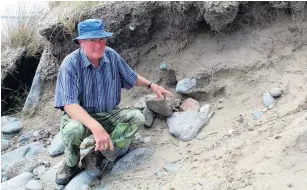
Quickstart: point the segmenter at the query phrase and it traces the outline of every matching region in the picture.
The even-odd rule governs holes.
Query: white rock
[[[200,112],[205,116],[208,117],[210,110],[210,106],[211,108],[210,104],[207,104],[205,105],[200,108]]]
[[[282,90],[280,88],[276,87],[270,90],[271,97],[272,95],[274,98],[278,97],[282,95]]]
[[[30,180],[26,185],[26,189],[29,190],[43,190],[43,187],[39,180]]]

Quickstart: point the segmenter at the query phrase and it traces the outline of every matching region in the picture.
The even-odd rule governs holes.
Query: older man
[[[112,33],[104,31],[104,25],[102,20],[98,19],[91,19],[78,23],[78,29],[79,36],[72,41],[80,45],[80,48],[69,54],[63,61],[60,68],[57,81],[56,92],[56,107],[65,112],[61,122],[61,131],[65,148],[65,159],[64,163],[59,169],[56,176],[56,183],[66,185],[77,172],[77,165],[80,160],[80,145],[84,138],[92,134],[95,141],[95,151],[100,151],[107,159],[112,160],[118,156],[119,150],[126,149],[130,146],[131,139],[138,129],[145,121],[144,117],[140,111],[129,109],[116,109],[121,99],[121,88],[130,89],[135,85],[150,88],[160,99],[165,95],[173,96],[170,92],[135,73],[120,56],[117,52],[106,46],[107,38],[112,37]]]

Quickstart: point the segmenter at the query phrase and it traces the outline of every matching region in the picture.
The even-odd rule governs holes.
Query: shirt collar
[[[92,64],[88,58],[87,57],[83,49],[81,47],[80,49],[81,61],[84,69],[85,68],[86,68],[90,66],[91,64],[92,66]],[[106,54],[106,51],[105,53],[101,60],[100,59],[100,63],[98,69],[101,68],[104,63],[109,63],[110,61],[110,60]]]

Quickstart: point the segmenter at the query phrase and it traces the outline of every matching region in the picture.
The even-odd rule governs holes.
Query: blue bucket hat
[[[79,36],[72,40],[76,43],[79,44],[78,40],[85,39],[95,39],[104,38],[108,38],[112,37],[113,33],[104,31],[104,24],[102,20],[100,19],[90,19],[83,21],[78,24],[78,32]]]

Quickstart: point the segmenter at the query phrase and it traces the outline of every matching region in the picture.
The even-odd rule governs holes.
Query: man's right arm
[[[64,109],[70,117],[71,119],[76,120],[83,124],[86,127],[92,132],[96,142],[95,151],[100,150],[107,150],[109,147],[112,152],[114,149],[113,144],[108,133],[105,130],[101,124],[93,118],[78,104],[69,104],[71,105],[66,105],[65,104]]]

